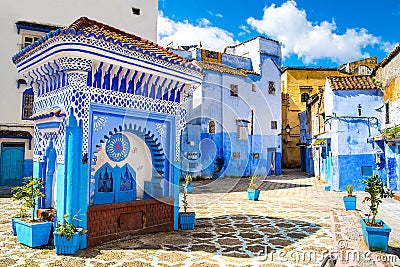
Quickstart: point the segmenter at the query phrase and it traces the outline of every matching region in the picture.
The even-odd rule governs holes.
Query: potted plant
[[[346,211],[347,210],[356,210],[356,200],[357,200],[356,196],[353,196],[354,187],[351,185],[347,185],[346,189],[347,193],[347,196],[344,196],[343,199]]]
[[[260,190],[258,190],[255,181],[256,183],[257,176],[250,176],[249,179],[249,186],[247,190],[248,194],[248,199],[251,200],[258,200],[260,194]]]
[[[20,202],[20,209],[11,219],[12,228],[13,234],[15,237],[17,234],[16,229],[16,225],[15,221],[22,218],[27,218],[26,209],[22,204],[22,195],[20,194],[13,194],[12,198],[13,198],[14,201]],[[15,191],[16,189],[17,188],[12,188],[12,191]]]
[[[186,175],[185,178],[185,184],[183,185],[184,191],[184,192],[188,193],[192,193],[194,188],[194,186],[195,185],[191,184],[193,180],[193,176],[191,175]]]
[[[65,214],[63,217],[63,222],[58,221],[56,226],[56,230],[54,232],[54,243],[56,250],[56,254],[69,255],[73,255],[79,248],[80,240],[80,236],[84,235],[87,231],[81,228],[77,228],[73,223],[76,219],[76,214],[69,222],[68,219],[69,215]]]
[[[370,251],[387,251],[389,236],[391,228],[381,220],[377,219],[378,210],[379,206],[384,198],[389,198],[393,197],[393,192],[385,186],[381,178],[377,177],[379,176],[375,174],[365,180],[361,182],[366,185],[365,190],[369,195],[364,198],[363,202],[369,202],[369,210],[368,218],[361,218],[360,220],[364,237]]]
[[[196,216],[195,212],[187,212],[188,205],[187,196],[187,192],[184,191],[183,194],[183,199],[182,201],[184,209],[184,212],[180,212],[178,218],[179,216],[179,225],[180,229],[185,230],[193,230],[195,225],[196,217]]]
[[[20,201],[22,206],[21,208],[31,209],[31,214],[30,219],[27,220],[22,218],[14,220],[15,224],[17,237],[19,242],[30,247],[35,247],[42,246],[47,244],[49,240],[50,233],[52,226],[52,222],[48,222],[37,219],[35,215],[36,213],[36,209],[37,199],[43,198],[46,195],[40,190],[44,187],[42,182],[39,178],[27,177],[24,182],[22,186],[15,187],[12,191],[14,191],[13,198]]]

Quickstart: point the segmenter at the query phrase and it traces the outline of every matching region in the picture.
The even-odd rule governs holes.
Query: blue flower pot
[[[356,210],[356,202],[357,198],[354,196],[350,197],[346,196],[343,197],[344,205],[346,210]]]
[[[381,222],[383,223],[383,227],[375,227],[369,226],[364,222],[368,220],[364,218],[361,218],[360,221],[365,242],[367,243],[369,250],[374,251],[382,251],[386,252],[388,247],[389,235],[391,231],[391,228],[381,220],[376,220],[376,222]]]
[[[71,239],[69,240],[64,236],[60,236],[60,234],[56,232],[54,232],[54,243],[56,250],[56,254],[61,255],[73,255],[79,249],[80,239],[80,232],[73,234]]]
[[[185,230],[193,230],[195,225],[195,220],[196,214],[193,212],[190,212],[186,213],[179,213],[179,225],[180,229]]]
[[[184,187],[184,191],[187,193],[192,193],[194,188],[194,185],[190,184],[188,185],[184,184],[183,187]]]
[[[53,223],[51,222],[37,222],[33,223],[21,221],[20,219],[15,219],[17,237],[19,242],[30,247],[37,247],[49,244],[48,243],[51,230]]]
[[[256,189],[249,189],[247,190],[248,194],[248,199],[251,200],[257,201],[258,199],[260,194],[260,190]]]

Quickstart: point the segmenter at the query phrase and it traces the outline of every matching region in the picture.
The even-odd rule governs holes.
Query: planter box
[[[368,220],[364,218],[361,218],[360,221],[365,242],[367,243],[369,250],[374,251],[387,251],[389,238],[389,235],[391,231],[391,228],[381,220],[376,220],[377,222],[381,222],[383,223],[383,227],[373,227],[369,226],[364,222]]]
[[[48,243],[51,230],[53,223],[51,222],[39,222],[31,223],[22,221],[19,219],[15,219],[17,237],[19,242],[30,247],[37,247],[49,244]]]
[[[344,205],[346,210],[356,210],[356,202],[357,198],[354,196],[350,197],[346,196],[343,197]]]
[[[247,190],[248,194],[248,199],[251,200],[257,201],[259,197],[260,193],[260,190],[256,189],[255,190],[251,189],[249,189]]]
[[[61,255],[73,255],[79,248],[80,240],[81,236],[80,231],[74,234],[73,234],[72,238],[69,240],[64,236],[60,236],[60,234],[56,232],[54,232],[54,243],[56,250],[56,254]]]
[[[190,184],[186,186],[186,184],[184,184],[183,187],[184,187],[184,191],[187,193],[192,193],[194,188],[194,185]]]
[[[186,213],[179,213],[179,225],[180,229],[185,230],[193,230],[195,225],[195,220],[196,214],[193,212],[190,212]]]

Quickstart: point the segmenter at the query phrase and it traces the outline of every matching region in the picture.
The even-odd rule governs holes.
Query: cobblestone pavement
[[[374,253],[362,258],[349,259],[347,251],[355,251],[361,253],[368,251],[362,240],[358,218],[365,213],[366,204],[360,204],[364,193],[357,193],[360,211],[345,211],[342,202],[343,192],[323,191],[321,181],[294,170],[285,170],[284,175],[257,180],[262,190],[259,201],[248,201],[246,192],[247,186],[247,179],[227,178],[215,181],[196,181],[194,191],[188,198],[191,211],[195,211],[197,219],[195,230],[168,232],[136,236],[113,242],[97,247],[79,251],[73,256],[59,256],[55,254],[54,247],[49,246],[37,249],[32,249],[19,244],[11,232],[10,219],[17,209],[9,198],[0,198],[0,266],[180,266],[320,266],[324,257],[332,253],[338,258],[336,266],[399,266],[400,260],[396,257],[397,250],[400,246],[399,237],[400,226],[396,219],[387,220],[393,229],[388,253]],[[393,212],[382,212],[382,218],[400,215],[400,203],[393,200],[385,200],[381,209],[391,208]],[[382,262],[382,256],[387,256],[386,261]]]

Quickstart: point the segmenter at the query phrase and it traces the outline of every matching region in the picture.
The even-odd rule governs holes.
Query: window
[[[23,49],[30,45],[31,45],[41,37],[28,35],[23,35],[22,46],[21,44],[21,49]]]
[[[132,7],[132,13],[135,15],[140,15],[140,9],[138,8]]]
[[[236,97],[238,97],[238,85],[232,84],[230,86],[230,95]]]
[[[212,119],[209,123],[208,128],[208,133],[213,134],[215,134],[216,130],[215,123]]]
[[[390,102],[387,102],[385,105],[385,123],[388,124],[390,123]]]
[[[301,102],[307,102],[307,101],[309,98],[309,94],[308,93],[305,93],[301,94]]]
[[[197,160],[198,158],[198,153],[196,152],[187,152],[187,159],[192,160]]]
[[[252,92],[256,92],[256,85],[254,82],[252,85]]]
[[[193,169],[197,167],[197,164],[192,162],[189,162],[189,168]]]
[[[275,94],[276,89],[275,86],[275,82],[273,81],[269,81],[268,84],[268,93],[271,94]]]
[[[362,166],[362,176],[364,176],[369,177],[373,175],[372,166]]]
[[[277,129],[277,121],[271,121],[271,129]]]
[[[28,89],[23,93],[22,118],[22,119],[27,120],[32,116],[32,114],[34,98],[33,90],[32,89]]]
[[[246,126],[238,126],[238,140],[248,140],[248,127]]]
[[[232,158],[235,159],[240,159],[240,152],[233,152]]]

